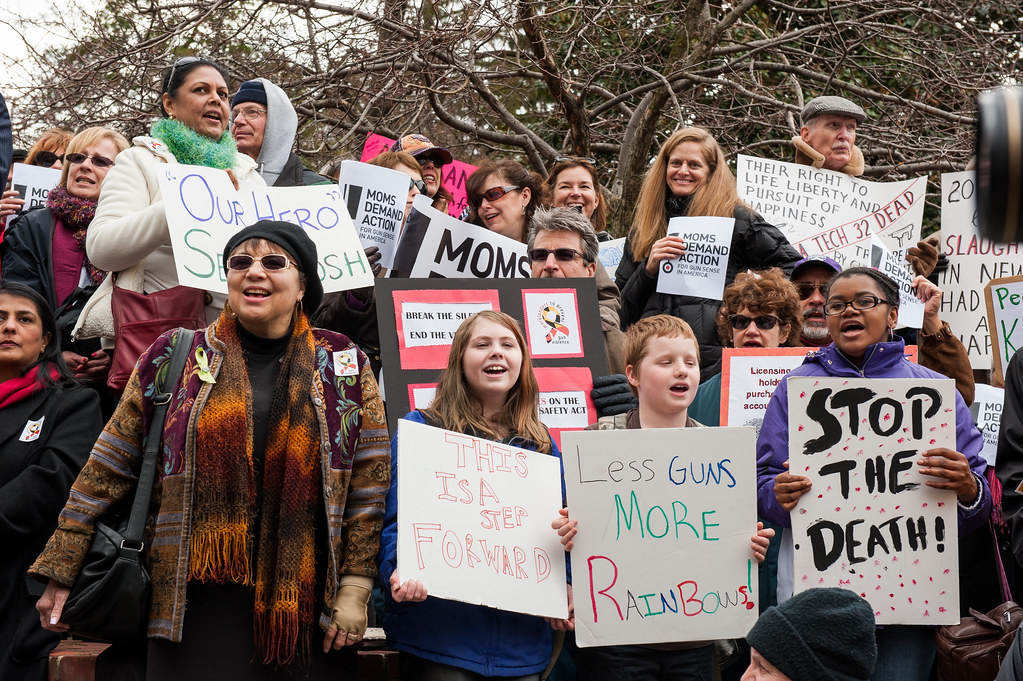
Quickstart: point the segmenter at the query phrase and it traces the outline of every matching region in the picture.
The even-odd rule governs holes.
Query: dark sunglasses
[[[816,290],[823,297],[825,293],[828,283],[820,284],[816,284],[809,282],[800,282],[795,284],[796,289],[800,299],[805,300],[811,297]]]
[[[59,160],[63,162],[65,158],[65,156],[57,154],[51,151],[39,151],[36,155],[32,163],[33,166],[47,167],[51,166]]]
[[[765,331],[773,329],[780,321],[778,317],[773,315],[761,315],[753,318],[743,315],[733,314],[728,317],[729,324],[736,330],[744,330],[749,326],[752,321],[760,330]]]
[[[418,180],[410,178],[409,192],[414,187],[418,190],[420,194],[426,194],[427,190],[427,186],[424,180]]]
[[[73,165],[82,164],[87,160],[91,159],[92,165],[96,168],[107,168],[113,165],[114,161],[103,156],[97,155],[89,156],[79,153],[68,153],[64,156],[68,163]]]
[[[228,269],[233,270],[248,270],[254,262],[259,262],[264,270],[270,272],[283,270],[290,266],[294,265],[297,270],[297,265],[282,254],[268,254],[258,258],[245,254],[230,256],[227,261]]]
[[[582,162],[587,163],[591,165],[596,165],[596,159],[587,157],[563,156],[559,156],[554,159],[554,163],[571,162]]]
[[[586,262],[589,262],[585,255],[577,250],[569,248],[558,248],[554,249],[534,248],[528,252],[529,257],[532,262],[546,262],[550,254],[553,254],[558,262],[571,262],[578,256]]]
[[[479,206],[484,198],[489,202],[494,202],[512,191],[520,190],[521,186],[509,185],[494,187],[483,192],[480,197],[475,197],[472,203],[476,206]]]

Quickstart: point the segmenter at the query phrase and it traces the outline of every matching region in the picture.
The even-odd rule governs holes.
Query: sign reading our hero
[[[947,624],[959,622],[957,499],[954,491],[928,488],[916,465],[921,451],[941,447],[955,448],[955,387],[952,379],[858,379],[810,377],[788,379],[790,471],[809,478],[813,486],[792,511],[795,593],[816,587],[841,587],[857,592],[871,604],[878,624]]]
[[[687,249],[677,258],[660,262],[656,291],[663,293],[693,296],[721,300],[724,289],[735,218],[711,217],[674,217],[668,221],[667,234],[682,237]]]
[[[992,280],[985,286],[984,293],[986,302],[989,326],[991,332],[993,364],[995,375],[999,381],[1003,380],[1005,367],[1017,349],[1023,347],[1023,291],[1023,275]]]
[[[270,187],[243,185],[236,191],[226,171],[204,167],[172,164],[160,169],[159,180],[180,284],[200,289],[226,293],[227,286],[222,257],[224,247],[231,236],[245,227],[264,219],[290,222],[304,229],[316,245],[319,261],[319,272],[325,293],[373,285],[374,278],[337,186],[325,185],[302,187]]]
[[[919,240],[926,192],[926,177],[887,183],[870,182],[833,171],[792,163],[739,155],[737,162],[737,186],[739,195],[770,223],[778,227],[803,256],[823,254],[835,259],[845,268],[852,266],[871,266],[871,234],[877,234],[899,262],[904,261],[907,250]]]
[[[394,251],[405,216],[405,210],[409,189],[409,176],[399,171],[345,159],[341,165],[338,183],[349,214],[355,225],[364,248],[375,246],[379,248],[381,256],[380,265],[388,269],[392,268]]]
[[[568,617],[565,556],[557,535],[550,526],[562,504],[561,469],[556,457],[400,419],[398,423],[398,512],[397,571],[401,580],[416,579],[422,581],[430,595],[517,612],[563,619]]]
[[[578,431],[563,434],[563,456],[570,517],[580,522],[571,555],[577,643],[580,647],[703,640],[744,636],[757,619],[757,571],[749,540],[756,530],[756,482],[754,433],[749,427]]]

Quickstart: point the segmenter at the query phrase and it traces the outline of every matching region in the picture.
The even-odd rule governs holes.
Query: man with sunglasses
[[[258,78],[243,83],[231,102],[231,131],[236,140],[238,151],[254,159],[263,178],[268,186],[306,186],[332,183],[329,179],[305,168],[301,160],[292,150],[296,138],[298,119],[294,107],[282,89],[266,79]]]

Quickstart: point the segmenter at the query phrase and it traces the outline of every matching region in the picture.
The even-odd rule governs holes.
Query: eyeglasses
[[[92,165],[96,168],[107,168],[113,165],[114,161],[103,156],[97,155],[89,156],[79,153],[68,153],[64,157],[69,164],[76,165],[84,164],[85,160],[92,160]]]
[[[496,201],[507,194],[513,191],[520,190],[521,186],[508,185],[504,186],[494,187],[483,192],[480,197],[474,197],[473,202],[474,206],[479,206],[484,198],[491,203]]]
[[[828,283],[816,284],[809,282],[799,282],[794,284],[800,299],[801,300],[806,300],[813,296],[814,292],[819,292],[822,297],[824,296],[828,285]]]
[[[292,261],[282,254],[268,254],[258,258],[245,254],[230,256],[227,261],[228,269],[244,271],[249,269],[254,262],[259,262],[264,270],[270,272],[283,270],[290,266],[298,268],[297,264]]]
[[[729,324],[736,330],[743,330],[747,329],[750,323],[754,323],[761,331],[767,331],[772,329],[779,324],[780,320],[776,315],[760,315],[754,318],[738,314],[733,314],[728,317]]]
[[[546,262],[549,256],[553,254],[557,262],[572,262],[577,256],[589,263],[589,259],[581,252],[571,248],[558,248],[554,249],[534,248],[527,253],[532,262]]]
[[[36,155],[31,165],[42,167],[48,167],[59,161],[63,162],[66,156],[62,155],[59,155],[51,151],[39,151]]]
[[[828,316],[836,316],[842,314],[850,305],[854,310],[861,311],[870,310],[881,304],[893,304],[888,301],[873,295],[865,295],[857,297],[850,301],[829,301],[824,306],[824,313]]]
[[[420,194],[426,194],[427,190],[427,186],[424,180],[415,180],[417,179],[410,178],[410,182],[409,189],[410,193],[414,186],[418,190]]]
[[[240,120],[256,121],[267,114],[267,109],[263,108],[257,108],[253,107],[236,111],[231,111],[230,120],[232,124],[237,120],[242,119]]]
[[[446,164],[437,157],[428,156],[426,157],[415,157],[418,162],[423,169],[426,169],[428,166],[440,169]]]
[[[563,156],[559,156],[554,159],[554,163],[571,162],[582,162],[587,163],[591,165],[596,165],[597,161],[593,158],[587,157]]]

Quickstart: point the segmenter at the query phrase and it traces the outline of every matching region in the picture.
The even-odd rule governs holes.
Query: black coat
[[[333,183],[330,179],[305,168],[301,160],[296,154],[292,152],[273,186],[278,187],[303,186],[308,186]]]
[[[678,317],[690,324],[699,342],[701,381],[709,379],[721,370],[721,345],[716,326],[716,316],[722,301],[698,297],[657,293],[657,276],[652,277],[645,272],[646,260],[635,262],[631,249],[632,239],[631,233],[625,243],[623,255],[616,272],[616,283],[621,291],[622,307],[620,316],[623,331],[640,319],[664,313]],[[740,207],[734,211],[735,222],[726,274],[726,286],[732,283],[738,273],[751,269],[782,268],[786,274],[791,274],[792,267],[801,257],[779,230],[765,221],[758,215]],[[669,218],[684,215],[688,202],[670,202],[669,207]]]
[[[54,233],[56,224],[52,213],[47,207],[40,207],[22,214],[10,224],[4,234],[4,238],[0,247],[2,255],[2,282],[23,284],[32,288],[44,296],[48,302],[52,310],[56,310],[61,301],[56,300],[52,259]]]
[[[45,680],[48,653],[60,640],[60,635],[41,628],[35,604],[46,586],[28,578],[26,572],[56,528],[58,516],[67,501],[70,488],[88,457],[103,426],[98,395],[92,389],[81,387],[50,387],[0,411],[0,543],[4,552],[0,582],[6,586],[0,593],[0,679],[21,679],[39,681]],[[38,439],[23,442],[27,423],[41,421]]]
[[[1005,520],[1011,532],[1011,551],[1014,558],[1013,564],[1005,565],[1009,575],[1015,574],[1015,585],[1010,582],[1017,600],[1023,593],[1023,494],[1017,490],[1023,482],[1023,349],[1012,356],[1005,371],[1005,389],[1000,423],[995,470],[1002,487],[1002,508]]]

